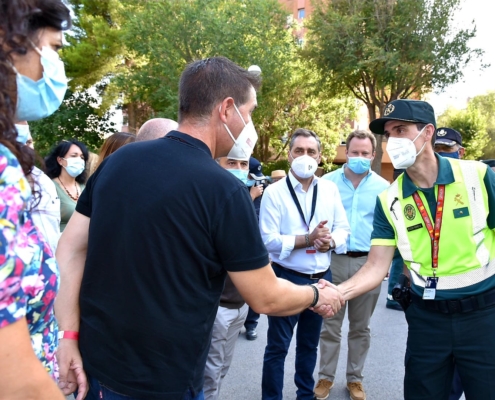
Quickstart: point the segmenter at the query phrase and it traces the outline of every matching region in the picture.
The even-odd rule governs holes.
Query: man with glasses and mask
[[[390,185],[387,181],[371,170],[371,162],[375,156],[376,140],[373,134],[367,131],[358,130],[350,133],[346,140],[346,151],[347,163],[341,168],[322,177],[335,183],[339,191],[351,229],[351,234],[347,240],[346,253],[332,255],[332,276],[334,284],[339,284],[355,274],[365,263],[369,252],[375,202],[376,197]],[[378,287],[348,302],[348,317],[349,323],[347,369],[347,386],[352,400],[364,400],[366,396],[362,383],[364,366],[371,341],[371,337],[369,324],[380,293],[380,285]],[[320,337],[320,362],[319,381],[314,390],[316,399],[326,399],[334,384],[341,344],[341,330],[346,310],[345,305],[335,317],[324,321]]]
[[[224,57],[216,57],[190,63],[182,73],[179,86],[179,127],[160,139],[135,143],[125,146],[104,161],[90,178],[73,215],[60,240],[57,255],[61,273],[60,294],[56,302],[56,313],[61,331],[70,331],[73,340],[62,341],[57,354],[61,375],[67,391],[85,383],[84,370],[88,376],[89,390],[86,400],[106,398],[129,400],[136,399],[184,400],[203,399],[203,377],[213,324],[227,273],[245,301],[261,314],[292,315],[313,306],[327,318],[340,310],[341,297],[336,288],[295,285],[276,277],[269,264],[268,255],[261,239],[251,198],[242,182],[215,162],[216,157],[249,158],[258,138],[250,115],[257,106],[256,91],[260,83],[257,77]],[[80,373],[78,383],[70,379],[72,370]],[[84,398],[84,393],[79,393],[77,400]]]
[[[386,274],[397,246],[409,271],[410,285],[404,280],[398,293],[409,325],[405,363],[404,398],[426,400],[447,399],[451,389],[454,366],[458,369],[467,398],[495,398],[495,348],[492,343],[495,333],[495,213],[489,212],[495,208],[495,173],[482,163],[438,156],[433,149],[435,137],[435,118],[433,109],[427,102],[414,100],[395,100],[387,105],[382,117],[371,122],[370,129],[377,134],[384,134],[388,139],[387,150],[395,168],[407,169],[389,188],[378,196],[375,211],[371,247],[367,262],[352,278],[338,286],[347,301],[378,286]]]
[[[333,182],[319,179],[314,174],[320,161],[320,139],[314,132],[306,129],[297,129],[291,137],[288,156],[291,168],[286,180],[267,187],[261,201],[260,218],[260,229],[263,240],[270,255],[273,270],[278,277],[299,285],[312,285],[320,279],[331,280],[330,264],[331,260],[330,251],[345,252],[349,226],[337,187]],[[298,400],[313,400],[314,379],[313,374],[317,357],[317,351],[322,321],[321,317],[309,310],[305,310],[295,315],[286,317],[268,316],[269,325],[263,365],[262,384],[262,400],[282,399],[285,360],[293,334],[294,329],[297,323],[295,379]]]

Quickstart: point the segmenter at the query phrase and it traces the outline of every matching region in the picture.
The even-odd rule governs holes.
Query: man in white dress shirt
[[[314,132],[306,129],[297,129],[292,136],[288,156],[291,168],[287,177],[266,188],[261,204],[260,215],[260,229],[264,243],[270,254],[273,269],[278,277],[300,285],[312,284],[321,279],[331,281],[330,262],[330,250],[336,250],[340,253],[346,252],[346,242],[350,229],[337,187],[333,182],[318,179],[314,174],[320,161],[320,140]],[[294,326],[298,324],[296,336],[297,345],[296,350],[295,380],[298,400],[312,400],[314,384],[313,372],[315,367],[322,318],[308,309],[299,314],[288,317],[269,317],[269,326],[263,365],[262,388],[262,400],[282,399],[284,372],[284,363],[293,334]]]

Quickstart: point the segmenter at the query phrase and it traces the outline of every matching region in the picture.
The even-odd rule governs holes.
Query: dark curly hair
[[[62,167],[57,160],[58,157],[65,157],[71,146],[75,145],[79,147],[83,154],[84,160],[87,164],[89,157],[89,153],[87,147],[82,143],[74,139],[64,140],[57,145],[52,149],[50,153],[45,159],[45,172],[48,177],[52,179],[59,177],[61,173]],[[87,173],[86,168],[82,173],[75,178],[76,182],[83,184],[86,182],[87,177]]]
[[[36,41],[36,35],[39,30],[48,27],[63,31],[70,28],[71,24],[70,11],[61,0],[0,0],[0,143],[9,149],[16,157],[27,176],[32,170],[35,159],[33,152],[29,151],[27,147],[16,141],[17,133],[15,126],[15,118],[17,98],[16,75],[12,67],[13,62],[11,54],[15,53],[25,55],[30,45],[30,41]]]

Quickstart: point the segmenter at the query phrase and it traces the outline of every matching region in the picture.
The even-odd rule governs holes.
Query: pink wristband
[[[71,331],[59,331],[58,334],[58,339],[66,339],[79,340],[79,332]]]

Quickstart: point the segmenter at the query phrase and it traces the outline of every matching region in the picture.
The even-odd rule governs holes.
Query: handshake
[[[313,311],[317,313],[324,318],[329,318],[334,316],[338,313],[341,308],[345,303],[344,297],[342,293],[339,288],[335,285],[323,279],[320,279],[317,284],[314,284],[318,290],[319,294],[319,298],[316,306],[309,308]]]

